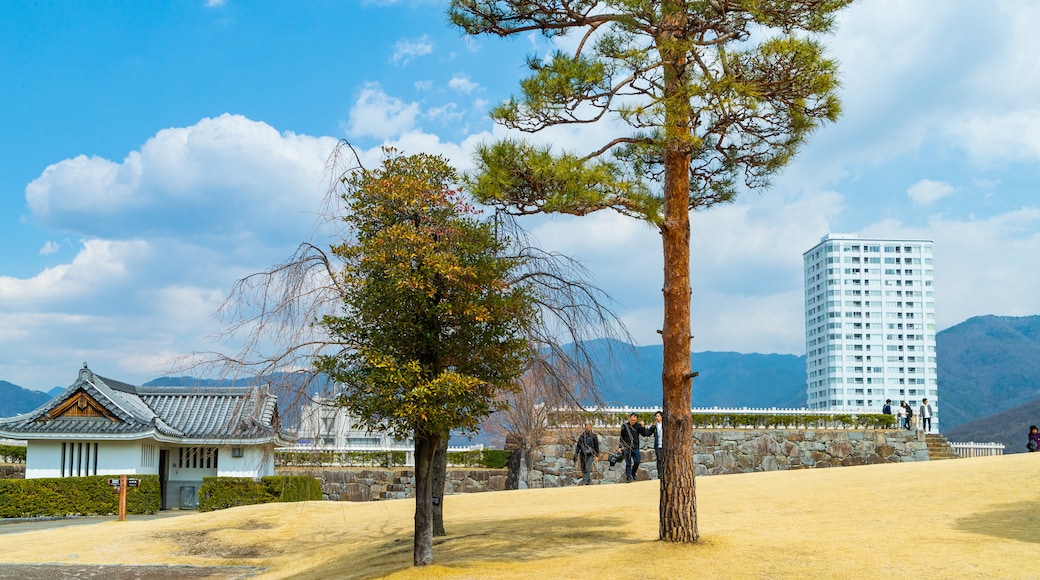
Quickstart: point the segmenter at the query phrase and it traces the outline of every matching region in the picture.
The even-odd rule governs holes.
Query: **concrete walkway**
[[[88,524],[118,520],[118,516],[113,515],[109,516],[75,516],[60,518],[0,518],[0,535],[21,533],[25,532]],[[189,515],[199,513],[193,510],[164,510],[156,514],[128,515],[126,521],[144,521]]]

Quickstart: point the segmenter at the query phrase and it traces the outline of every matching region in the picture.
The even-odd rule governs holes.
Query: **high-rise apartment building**
[[[923,399],[927,398],[933,411],[932,430],[938,430],[940,413],[936,365],[935,309],[933,281],[933,241],[861,238],[854,235],[827,234],[816,246],[804,253],[806,362],[808,403],[809,409],[879,412],[886,399],[892,399],[893,409],[903,401],[909,403],[916,416]]]

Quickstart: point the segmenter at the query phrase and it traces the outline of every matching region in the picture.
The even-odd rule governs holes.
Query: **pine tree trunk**
[[[440,437],[436,435],[416,434],[415,441],[415,475],[416,479],[413,551],[413,566],[425,566],[433,563],[433,511],[432,507],[433,475],[434,456],[440,443]]]
[[[442,434],[440,443],[436,450],[433,462],[433,488],[432,492],[433,496],[433,533],[434,537],[446,535],[443,517],[443,501],[445,493],[446,474],[447,466],[447,452],[450,434]]]
[[[657,45],[663,61],[665,108],[664,181],[665,214],[661,229],[664,264],[663,294],[664,320],[662,329],[663,355],[662,381],[664,440],[669,450],[666,454],[660,496],[660,540],[673,542],[695,542],[698,538],[695,495],[695,470],[692,454],[691,390],[692,384],[690,349],[691,322],[690,253],[690,218],[691,110],[685,90],[688,85],[686,53],[679,41],[686,28],[687,13],[682,2],[663,0],[661,4],[663,31]]]

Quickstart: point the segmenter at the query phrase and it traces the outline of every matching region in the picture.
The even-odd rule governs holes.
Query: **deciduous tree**
[[[524,327],[538,316],[535,304],[525,285],[509,284],[520,263],[504,256],[507,247],[489,222],[480,220],[454,187],[456,172],[440,157],[423,154],[405,156],[388,149],[381,168],[358,171],[345,177],[344,200],[349,208],[344,218],[354,232],[350,240],[331,249],[344,265],[339,275],[343,298],[342,313],[323,317],[321,324],[332,334],[355,347],[339,355],[319,358],[318,367],[342,385],[341,403],[372,427],[415,437],[416,489],[414,564],[421,565],[432,563],[434,455],[453,429],[476,430],[482,419],[493,411],[500,392],[511,388],[524,369],[529,352]]]
[[[666,441],[689,442],[692,436],[690,342],[690,212],[731,201],[739,187],[763,187],[791,159],[812,130],[838,117],[837,68],[816,38],[832,28],[835,14],[851,0],[451,0],[450,19],[467,33],[505,36],[540,33],[552,39],[574,33],[573,49],[527,59],[531,74],[522,81],[520,94],[492,110],[493,119],[508,127],[533,133],[551,126],[609,123],[622,128],[616,137],[579,152],[555,150],[517,139],[506,139],[479,147],[471,190],[477,199],[518,214],[553,212],[582,215],[607,208],[648,222],[660,231],[664,257],[662,338],[664,350],[662,381]],[[660,538],[669,542],[697,541],[694,469],[690,445],[674,445],[665,459],[665,476],[661,481]]]

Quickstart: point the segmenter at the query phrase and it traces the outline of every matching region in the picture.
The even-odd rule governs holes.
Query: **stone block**
[[[795,442],[788,440],[781,445],[783,454],[788,457],[797,457],[801,455],[801,449]]]
[[[840,460],[844,458],[852,453],[852,446],[848,441],[836,440],[832,440],[827,447],[827,453],[832,456]]]
[[[782,451],[780,446],[774,437],[770,434],[762,434],[749,441],[748,447],[750,452],[759,456],[767,456],[780,454]]]
[[[761,466],[764,471],[773,471],[778,470],[779,466],[776,457],[770,455],[762,458]]]

